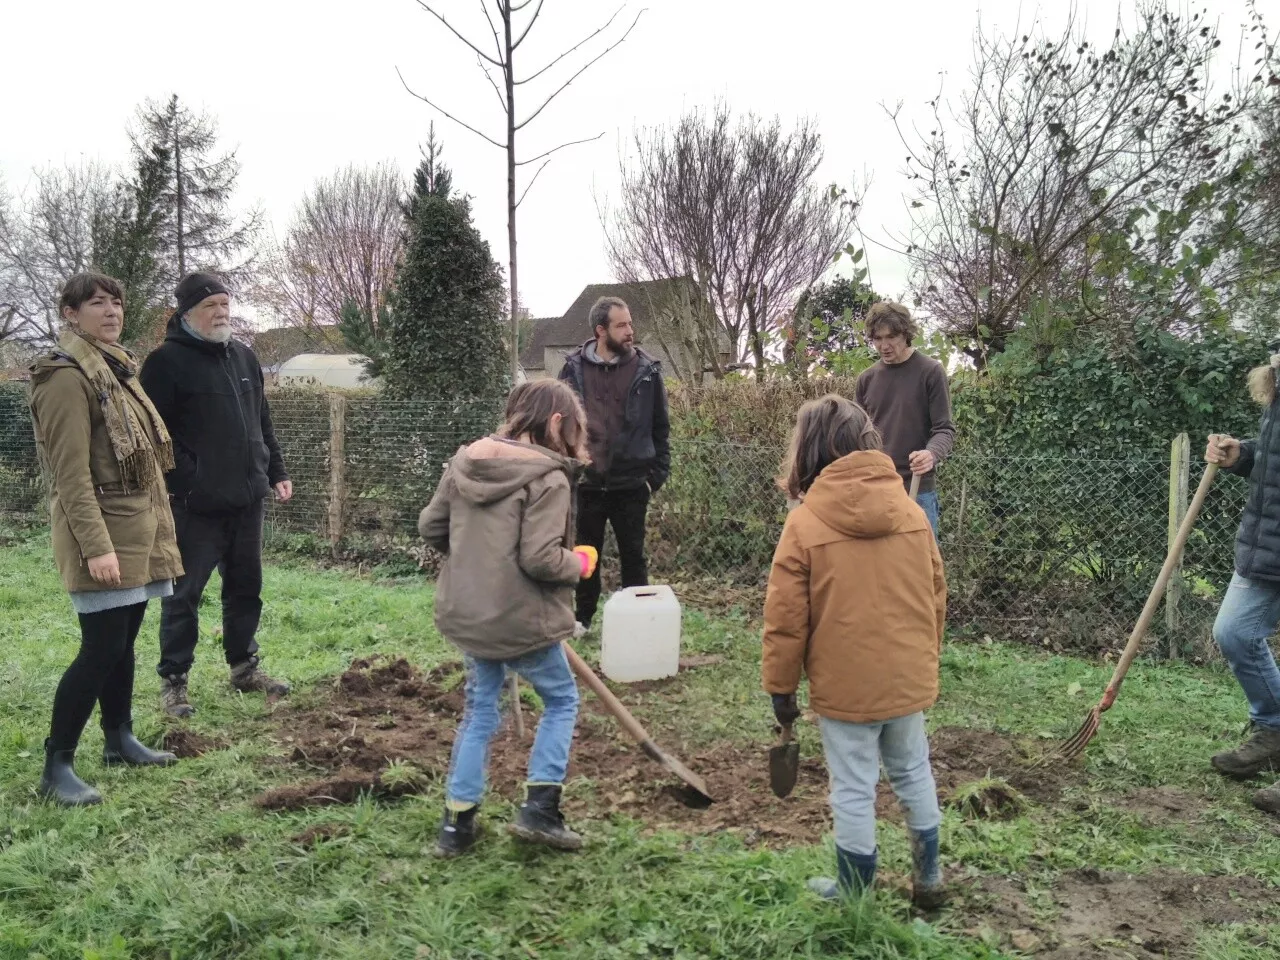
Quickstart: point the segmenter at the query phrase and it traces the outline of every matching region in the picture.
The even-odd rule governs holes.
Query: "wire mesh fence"
[[[1120,459],[1024,458],[961,451],[942,466],[937,477],[942,516],[939,542],[947,569],[952,627],[1057,649],[1096,653],[1121,645],[1136,620],[1168,550],[1171,509],[1198,480],[1197,459],[1145,455]],[[289,503],[271,502],[267,530],[276,545],[298,552],[332,555],[346,560],[420,567],[432,572],[435,560],[416,537],[416,517],[434,491],[445,463],[458,447],[492,429],[492,413],[460,405],[285,391],[271,395],[272,416],[296,493]],[[775,481],[783,451],[775,445],[673,440],[671,479],[650,504],[648,546],[653,579],[676,584],[685,602],[759,607],[772,555],[789,507]],[[1202,657],[1213,651],[1210,629],[1217,604],[1232,572],[1234,537],[1247,487],[1238,477],[1221,476],[1207,499],[1147,647],[1168,655]],[[0,513],[37,519],[44,507],[40,473],[22,393],[0,389]],[[606,578],[617,568],[606,545]]]

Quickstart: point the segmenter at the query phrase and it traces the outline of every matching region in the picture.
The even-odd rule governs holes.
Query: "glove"
[[[578,556],[581,566],[581,578],[585,580],[590,578],[593,574],[596,568],[598,561],[598,553],[596,549],[589,545],[579,545],[574,548],[573,552]]]
[[[799,718],[800,712],[797,701],[796,694],[771,694],[773,710],[777,721],[780,725],[785,726],[792,724]]]

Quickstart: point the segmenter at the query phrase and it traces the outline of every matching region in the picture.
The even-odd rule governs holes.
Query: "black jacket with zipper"
[[[1258,437],[1241,443],[1239,460],[1229,471],[1249,478],[1248,497],[1236,538],[1235,563],[1236,572],[1245,578],[1280,582],[1280,431],[1277,427],[1277,407],[1280,402],[1280,382],[1277,397],[1263,412]]]
[[[667,399],[660,363],[637,347],[638,362],[627,396],[622,430],[612,442],[612,460],[604,476],[587,466],[579,487],[586,490],[637,489],[647,486],[654,493],[667,481],[670,472],[669,417]],[[587,361],[583,351],[594,342],[590,340],[566,356],[559,379],[568,383],[585,402],[586,394],[583,366]]]
[[[192,512],[215,515],[235,512],[267,497],[274,485],[288,478],[265,396],[263,374],[257,358],[248,347],[234,340],[219,344],[199,339],[184,330],[177,315],[170,321],[165,341],[145,359],[140,375],[141,384],[167,426],[173,440],[176,468],[165,476],[170,494]]]

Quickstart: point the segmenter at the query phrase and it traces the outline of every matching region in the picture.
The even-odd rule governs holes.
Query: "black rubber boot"
[[[77,776],[73,768],[74,750],[55,750],[47,739],[45,745],[45,764],[39,787],[40,795],[64,806],[86,806],[101,803],[103,798],[100,793]]]
[[[527,842],[548,846],[559,850],[574,851],[581,849],[583,840],[581,836],[565,826],[564,819],[559,807],[562,789],[560,784],[529,784],[526,799],[520,806],[516,820],[507,827],[510,834]]]
[[[948,897],[941,870],[939,846],[939,832],[937,827],[923,833],[911,832],[911,843],[913,864],[912,879],[912,902],[919,909],[929,912],[936,911],[946,904]]]
[[[124,764],[134,766],[168,766],[177,762],[177,758],[173,753],[153,751],[140,742],[132,733],[131,723],[125,723],[113,730],[104,729],[105,743],[103,757],[103,763],[109,765]]]
[[[452,810],[446,805],[435,851],[436,855],[443,858],[452,858],[467,853],[475,844],[479,835],[479,827],[476,821],[479,807],[475,805],[463,811]]]

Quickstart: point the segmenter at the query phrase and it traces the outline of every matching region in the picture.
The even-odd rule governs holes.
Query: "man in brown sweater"
[[[884,452],[891,457],[899,474],[908,486],[912,475],[920,476],[919,502],[937,535],[940,508],[935,487],[935,467],[949,455],[955,442],[946,372],[940,363],[920,353],[911,345],[918,331],[906,306],[884,301],[871,306],[866,317],[866,334],[881,360],[858,376],[855,400],[868,411],[884,440]]]
[[[588,419],[588,445],[591,462],[578,487],[577,541],[603,552],[606,523],[613,528],[619,549],[622,587],[648,585],[644,530],[649,499],[665,482],[670,471],[668,407],[660,363],[636,346],[632,320],[627,304],[617,297],[603,297],[591,307],[588,317],[593,337],[569,355],[558,379],[568,382],[582,399]],[[575,602],[579,635],[589,628],[596,612],[601,590],[599,568],[589,578],[579,581]]]

